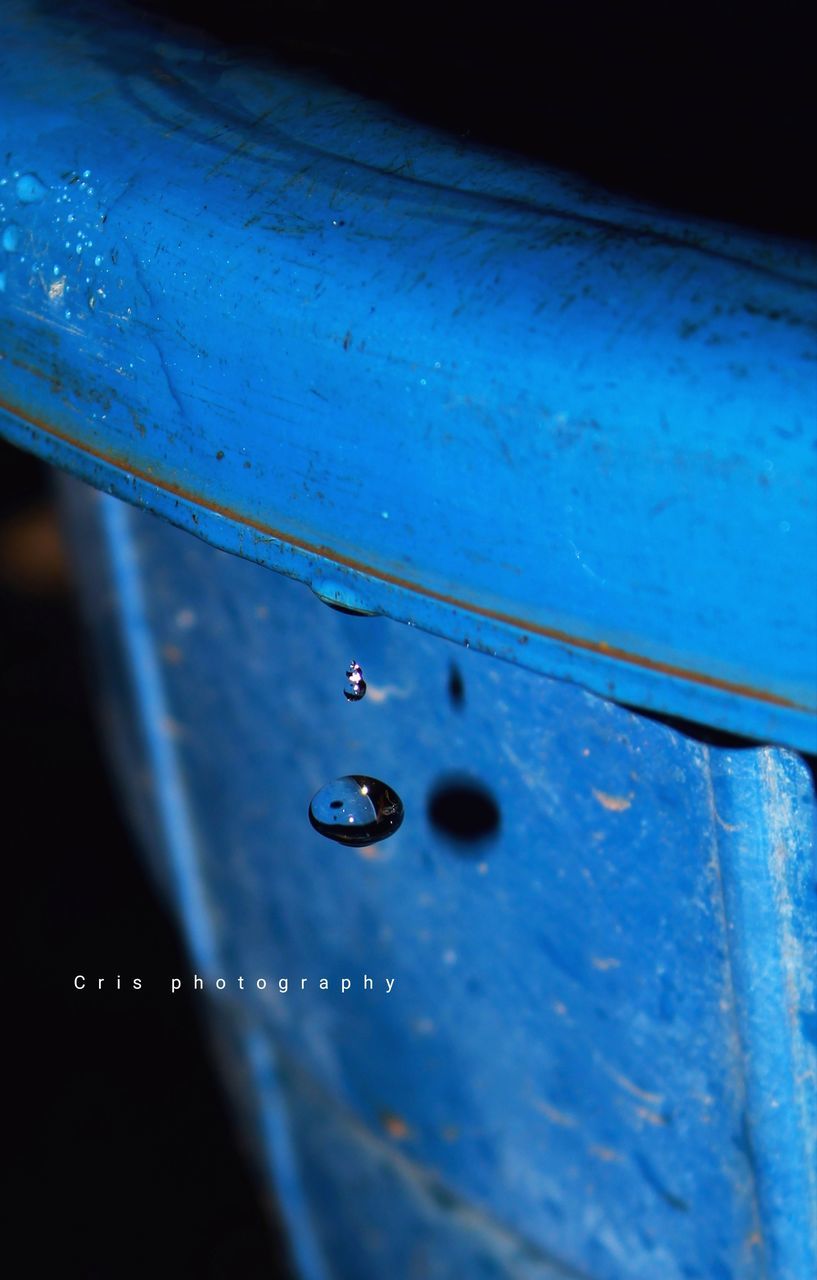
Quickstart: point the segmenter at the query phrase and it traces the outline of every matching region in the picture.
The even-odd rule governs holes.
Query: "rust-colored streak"
[[[346,556],[330,547],[314,543],[251,518],[116,457],[95,448],[45,424],[0,400],[0,408],[46,435],[58,440],[103,463],[185,501],[256,531],[289,546],[320,557],[374,579],[488,620],[499,622],[520,631],[538,635],[575,649],[590,652],[636,667],[751,700],[811,714],[811,708],[771,692],[660,661],[607,643],[569,634],[564,631],[451,596]]]

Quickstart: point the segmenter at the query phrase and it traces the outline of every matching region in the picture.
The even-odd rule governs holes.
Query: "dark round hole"
[[[429,796],[427,809],[429,820],[436,830],[461,846],[474,845],[495,834],[499,827],[501,818],[499,806],[490,792],[480,783],[471,779],[458,776],[439,780]]]
[[[343,807],[343,801],[338,799],[337,799],[330,802],[330,809],[339,809]]]

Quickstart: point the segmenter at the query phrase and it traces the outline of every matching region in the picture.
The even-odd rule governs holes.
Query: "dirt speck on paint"
[[[627,796],[618,796],[607,793],[593,787],[592,793],[595,798],[605,809],[615,812],[621,812],[630,808],[632,801],[632,793]]]

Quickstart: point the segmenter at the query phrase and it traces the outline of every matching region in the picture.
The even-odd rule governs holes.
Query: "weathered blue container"
[[[119,774],[155,876],[180,919],[208,1010],[228,1087],[284,1212],[304,1280],[592,1277],[596,1280],[810,1280],[817,1269],[815,806],[811,772],[797,752],[815,750],[814,256],[805,248],[608,202],[547,171],[454,144],[335,88],[147,25],[114,31],[92,3],[47,10],[8,3],[3,63],[1,390],[5,433],[109,494],[66,481],[65,501],[97,648],[97,676]],[[353,850],[325,841],[306,821],[310,796],[329,779],[353,772],[385,778],[406,803],[403,827],[387,842]],[[621,702],[752,737],[717,747],[624,707]],[[355,706],[342,697],[349,659],[363,663],[369,693]],[[474,839],[455,838],[463,808],[476,816]],[[315,597],[381,616],[343,616]]]

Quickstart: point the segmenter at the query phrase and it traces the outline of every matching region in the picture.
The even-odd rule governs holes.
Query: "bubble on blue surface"
[[[100,266],[103,260],[101,255],[96,255],[94,259],[94,266]]]
[[[360,664],[352,659],[346,671],[346,677],[347,685],[344,689],[344,695],[348,701],[359,701],[365,696],[367,687]]]
[[[20,236],[20,229],[15,223],[10,223],[3,229],[2,240],[2,248],[8,252],[13,252],[18,248]]]
[[[34,203],[42,200],[46,193],[47,188],[35,174],[27,173],[19,176],[16,183],[16,193],[19,200],[23,203]]]
[[[363,775],[349,775],[337,779],[321,788],[313,797],[309,807],[309,820],[314,829],[326,837],[350,846],[362,847],[384,840],[395,833],[401,825],[404,814],[403,804],[396,792],[380,780]]]

